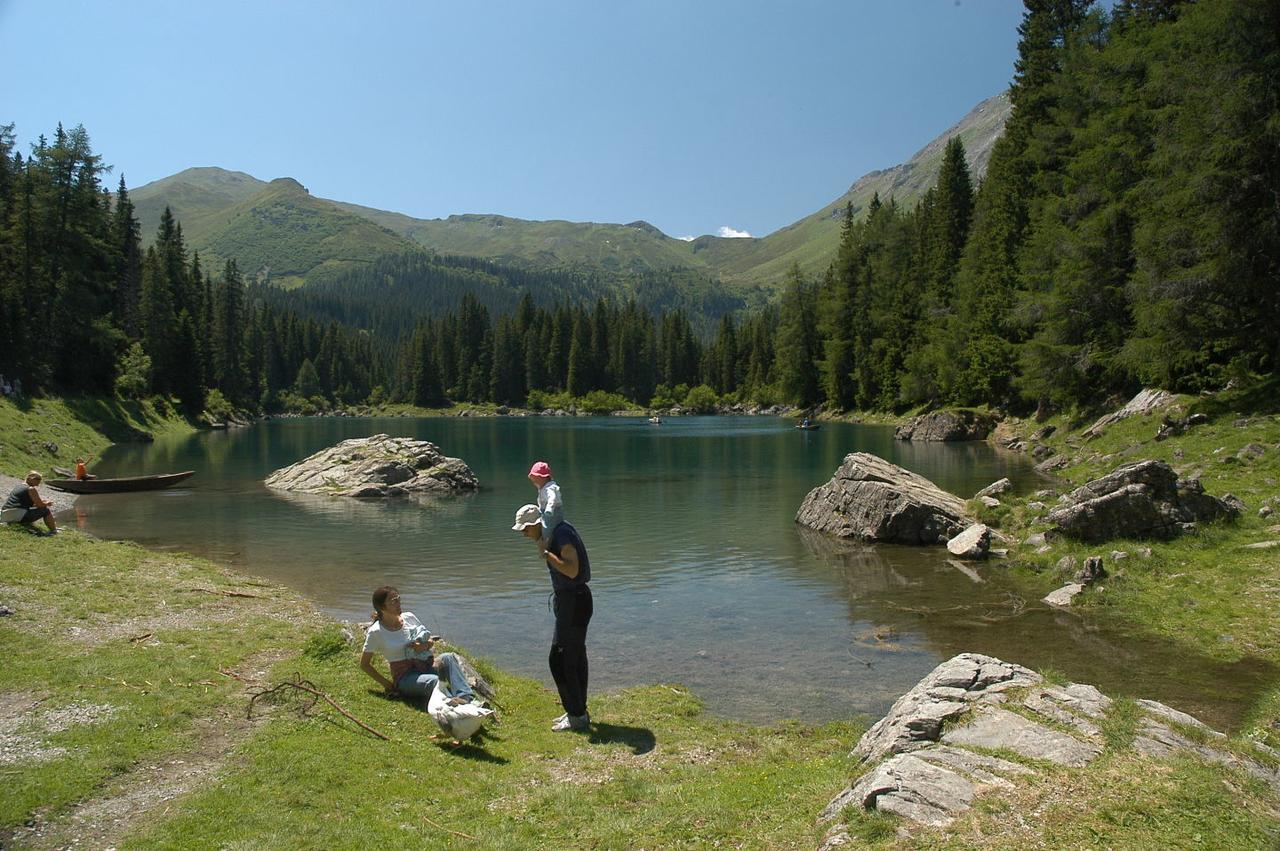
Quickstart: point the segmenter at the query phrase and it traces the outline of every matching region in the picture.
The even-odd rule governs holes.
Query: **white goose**
[[[493,710],[474,703],[466,703],[459,705],[450,705],[448,697],[440,685],[433,690],[428,702],[427,711],[436,720],[443,732],[456,742],[460,743],[475,734],[486,722],[488,718],[494,714]]]

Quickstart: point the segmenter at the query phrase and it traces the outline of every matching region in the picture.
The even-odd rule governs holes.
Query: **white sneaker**
[[[572,729],[569,715],[565,714],[557,718],[553,723],[551,727],[551,731],[560,732]]]

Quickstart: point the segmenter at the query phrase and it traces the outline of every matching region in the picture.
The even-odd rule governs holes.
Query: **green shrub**
[[[211,421],[217,422],[224,421],[233,413],[234,408],[219,390],[215,388],[207,393],[205,401],[205,411]]]
[[[593,390],[578,400],[579,409],[588,413],[597,415],[608,414],[614,411],[626,410],[632,407],[631,403],[621,395],[600,390]]]
[[[714,413],[718,398],[714,390],[710,387],[704,384],[690,389],[684,399],[684,407],[700,414]]]
[[[121,357],[117,367],[117,375],[115,381],[116,393],[125,398],[138,399],[145,395],[153,362],[140,343],[134,342]]]

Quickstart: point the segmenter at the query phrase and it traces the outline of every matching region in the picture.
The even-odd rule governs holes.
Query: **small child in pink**
[[[559,486],[552,477],[550,466],[544,461],[538,461],[531,467],[528,477],[538,491],[537,504],[542,516],[543,537],[549,539],[554,528],[565,520],[561,491]]]

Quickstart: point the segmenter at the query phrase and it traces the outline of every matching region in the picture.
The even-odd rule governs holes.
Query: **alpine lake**
[[[791,420],[761,417],[674,417],[654,426],[641,418],[315,418],[271,420],[243,428],[112,447],[93,468],[100,477],[196,470],[194,478],[169,491],[80,497],[69,521],[100,538],[133,540],[153,549],[194,553],[295,588],[336,618],[368,622],[372,589],[387,583],[399,587],[406,608],[465,652],[551,684],[546,662],[552,626],[547,569],[531,543],[510,529],[516,508],[537,496],[526,475],[533,460],[547,460],[563,490],[567,519],[578,528],[591,558],[595,611],[588,637],[592,693],[649,683],[687,685],[718,715],[759,724],[792,719],[810,722],[881,714],[935,665],[958,652],[977,651],[1095,685],[1110,694],[1156,698],[1220,728],[1236,728],[1273,672],[1261,662],[1224,663],[1152,637],[1101,626],[1074,612],[1053,610],[1013,581],[999,560],[957,568],[943,549],[842,542],[798,527],[793,517],[809,490],[828,480],[850,451],[874,452],[965,498],[1004,475],[1023,493],[1048,486],[1024,456],[1002,452],[985,443],[937,444],[894,441],[891,427],[825,423],[819,431],[798,431]],[[380,433],[425,439],[470,465],[482,483],[479,493],[438,501],[357,499],[281,493],[262,486],[266,475],[340,441]]]

